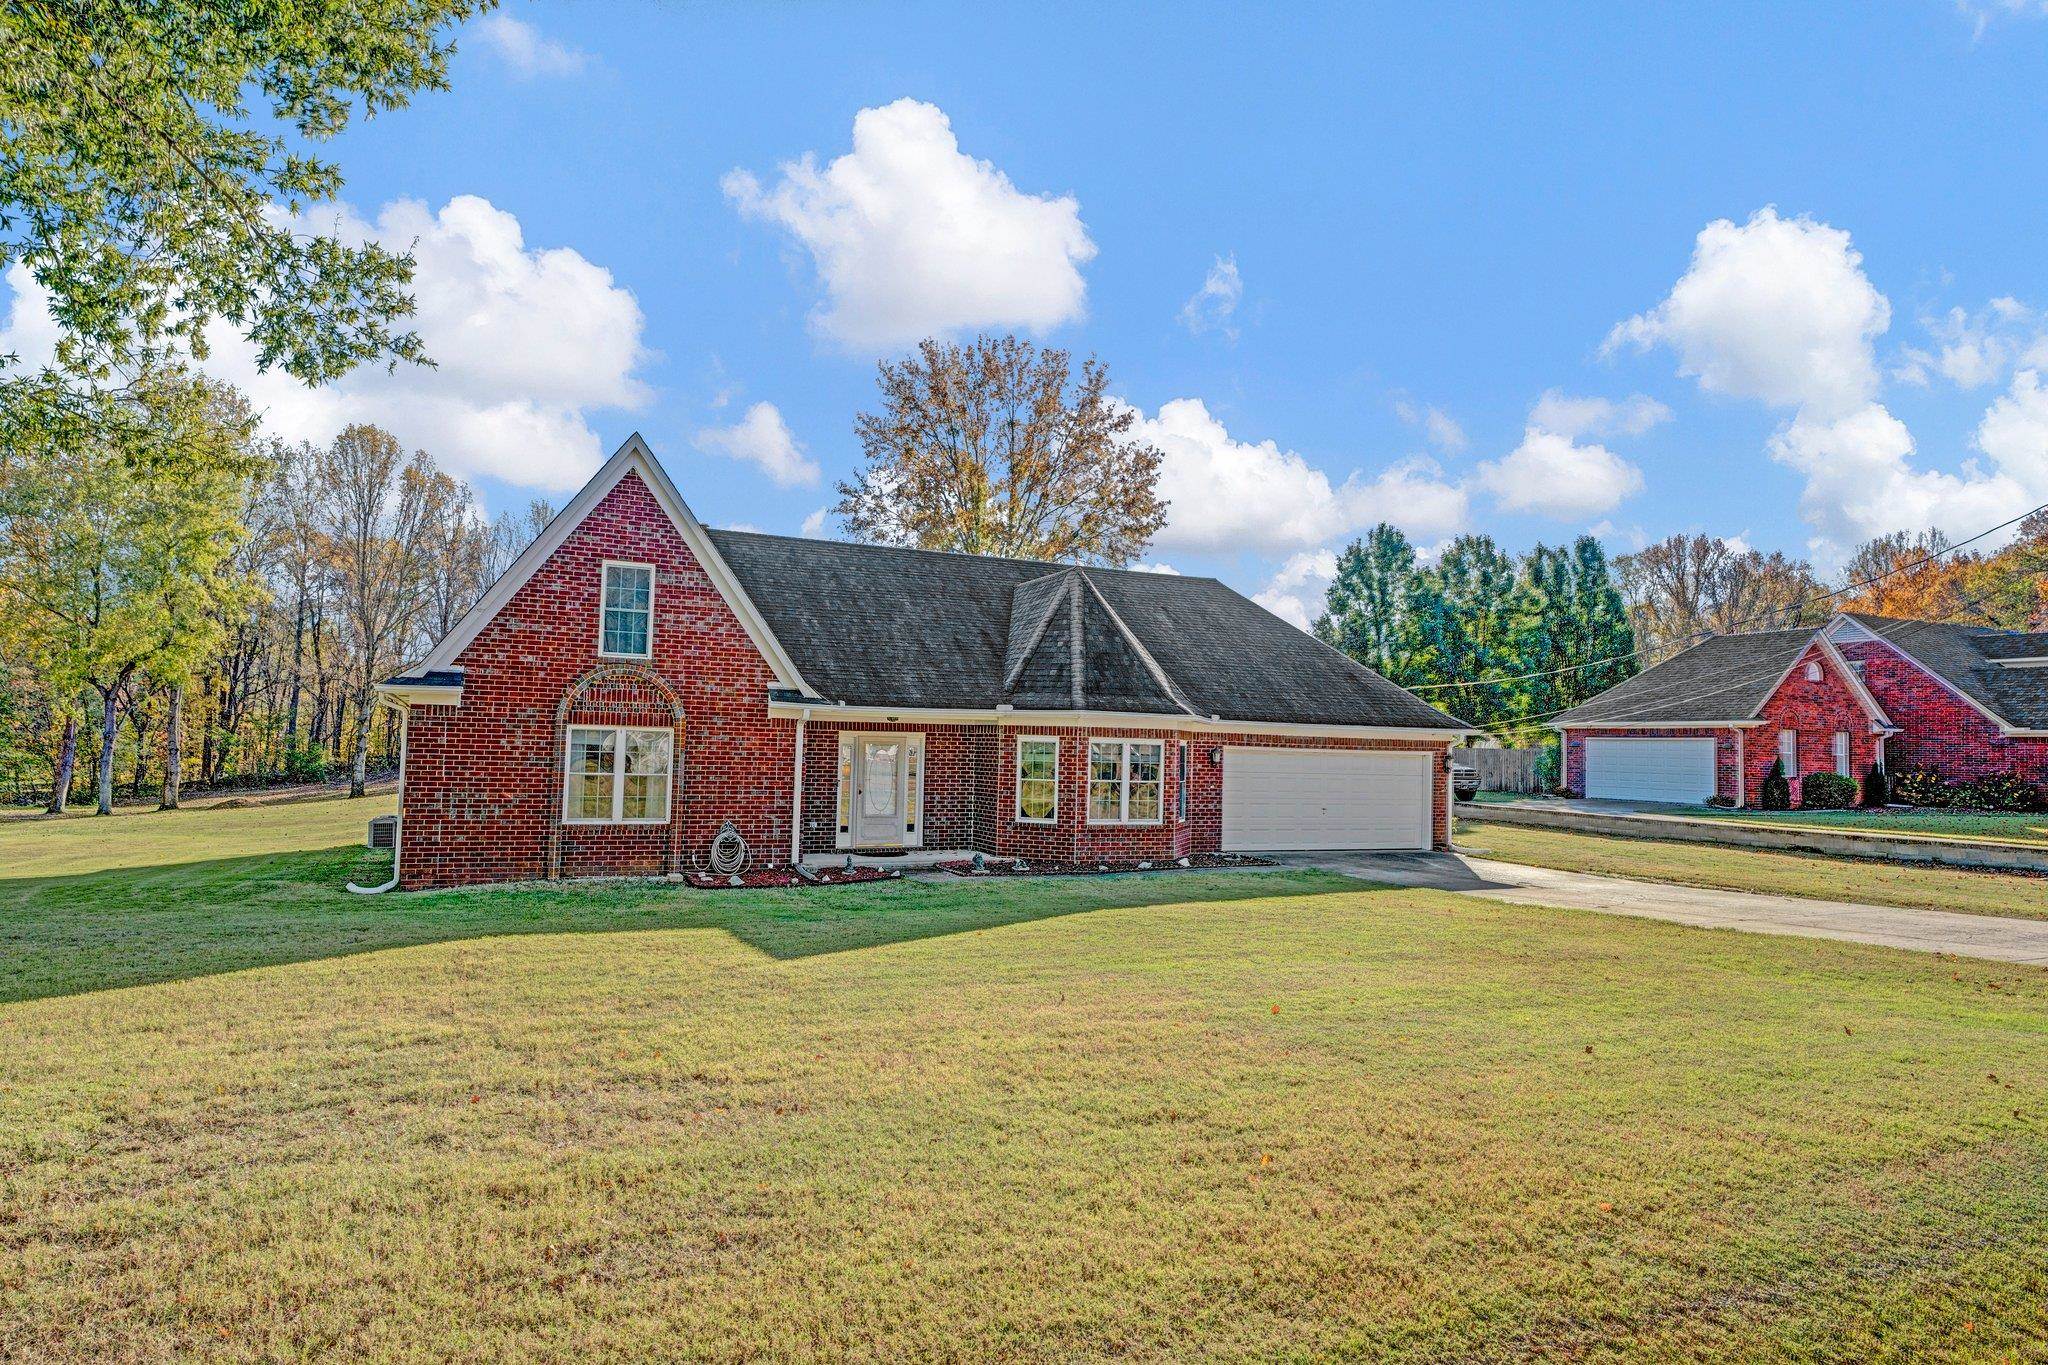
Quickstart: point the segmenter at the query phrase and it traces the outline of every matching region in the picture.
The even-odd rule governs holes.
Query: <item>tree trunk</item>
[[[349,797],[362,798],[366,793],[366,772],[373,714],[366,697],[358,698],[355,731],[355,745],[351,771]]]
[[[165,747],[165,766],[160,809],[174,810],[179,808],[182,758],[182,710],[185,690],[182,685],[175,685],[170,692]]]
[[[77,750],[78,724],[76,716],[67,715],[54,776],[49,813],[59,816],[65,812],[75,768]]]
[[[114,756],[119,721],[122,684],[118,682],[111,687],[100,689],[103,713],[100,751],[97,768],[97,796],[96,815],[111,815],[113,811],[114,783]]]

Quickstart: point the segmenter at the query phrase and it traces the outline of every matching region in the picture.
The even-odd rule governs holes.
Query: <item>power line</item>
[[[2048,509],[2048,502],[1964,540],[1947,546],[1911,563],[1901,565],[1788,607],[1779,607],[1729,626],[1702,628],[1657,647],[1662,649],[1677,643],[1687,648],[1707,637],[1739,633],[1756,624],[1830,601],[1900,574],[1909,573]],[[1495,685],[1585,671],[1653,652],[1646,645],[1623,654],[1551,670],[1500,677],[1411,686],[1405,690],[1417,692]]]

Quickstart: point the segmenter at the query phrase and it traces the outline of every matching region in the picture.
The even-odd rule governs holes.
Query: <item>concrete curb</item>
[[[1935,864],[1954,867],[2048,875],[2048,848],[1966,839],[1921,839],[1889,833],[1770,828],[1666,815],[1550,809],[1537,805],[1471,803],[1457,807],[1457,817],[1481,823],[1494,822],[1610,836],[1797,851],[1880,861]]]

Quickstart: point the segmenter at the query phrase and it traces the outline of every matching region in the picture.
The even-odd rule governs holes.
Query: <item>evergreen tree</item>
[[[1345,549],[1338,559],[1337,573],[1326,593],[1326,611],[1315,623],[1315,633],[1326,642],[1399,684],[1417,682],[1412,660],[1403,647],[1406,599],[1417,570],[1415,550],[1404,533],[1390,524],[1380,523]]]
[[[1634,655],[1635,636],[1603,550],[1596,538],[1581,535],[1569,548],[1534,547],[1522,562],[1523,589],[1516,633],[1519,664],[1511,673],[1548,675],[1524,678],[1518,685],[1517,715],[1542,718],[1585,701],[1639,671]]]
[[[1452,541],[1436,565],[1420,571],[1412,578],[1406,598],[1398,648],[1412,661],[1417,679],[1428,684],[1456,684],[1432,688],[1426,699],[1464,720],[1487,729],[1512,721],[1517,711],[1515,684],[1493,681],[1519,672],[1518,624],[1526,615],[1527,588],[1521,583],[1513,561],[1486,535],[1466,535]]]

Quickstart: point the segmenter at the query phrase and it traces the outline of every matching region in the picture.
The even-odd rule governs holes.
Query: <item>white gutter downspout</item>
[[[791,867],[799,866],[801,862],[802,810],[804,783],[804,754],[807,722],[811,708],[805,707],[796,721],[792,808],[791,855]]]
[[[400,715],[400,747],[398,781],[398,813],[393,832],[393,858],[391,876],[384,884],[367,888],[351,882],[345,887],[349,892],[361,895],[379,895],[394,889],[399,881],[402,844],[406,762],[409,736],[409,703],[391,702]]]

